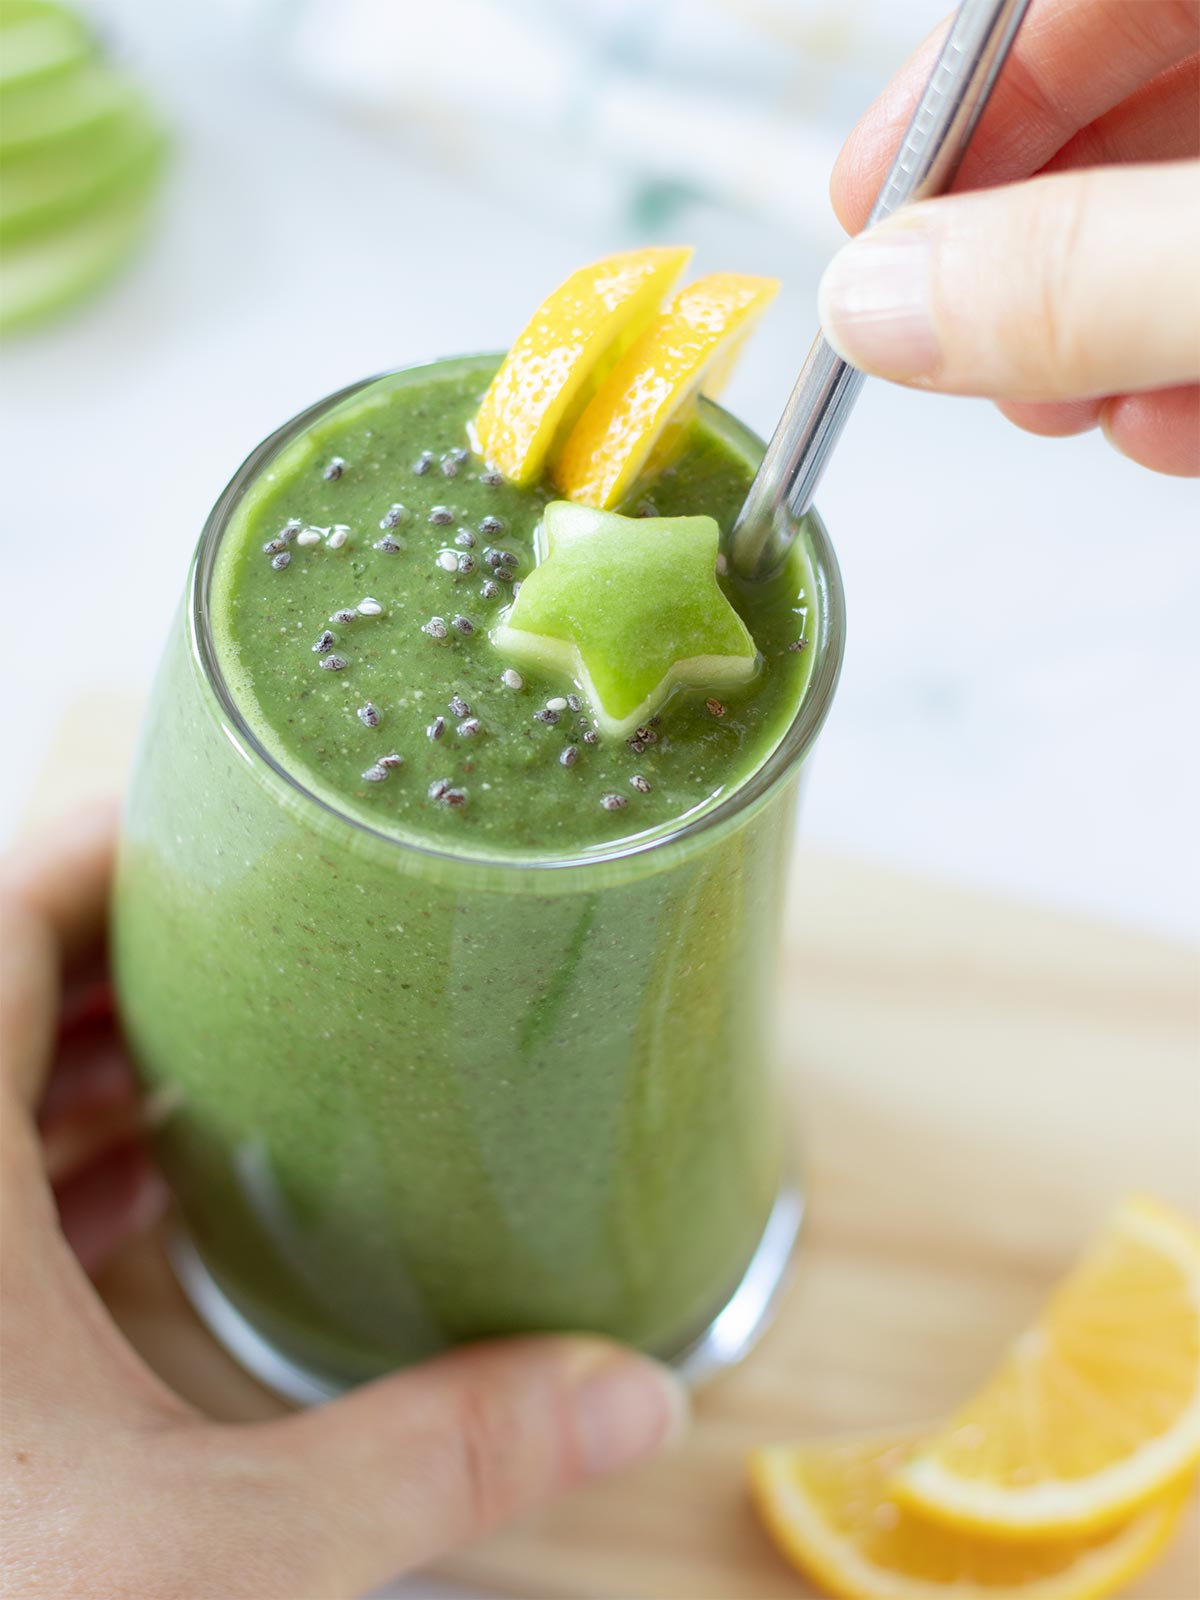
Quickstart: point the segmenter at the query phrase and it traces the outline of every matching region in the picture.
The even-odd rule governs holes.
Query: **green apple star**
[[[719,527],[710,517],[631,518],[559,500],[546,507],[539,537],[539,564],[524,582],[503,623],[491,632],[494,645],[519,664],[572,678],[588,697],[602,732],[615,737],[627,735],[653,715],[678,685],[713,690],[747,682],[757,670],[758,654],[752,637],[716,582]]]

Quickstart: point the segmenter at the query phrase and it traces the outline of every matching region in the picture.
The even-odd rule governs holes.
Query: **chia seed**
[[[496,549],[489,549],[486,553],[486,559],[489,565],[494,569],[504,566],[514,568],[519,565],[519,557],[511,551]]]
[[[801,636],[788,646],[789,651],[796,652],[804,650],[807,646],[808,642],[806,637]]]
[[[475,631],[473,622],[465,616],[461,615],[456,615],[452,620],[452,625],[462,636],[471,636]]]
[[[650,501],[643,501],[638,508],[637,514],[638,518],[650,518],[658,516],[658,508]]]
[[[581,712],[583,704],[581,697],[573,692],[566,697],[567,706],[573,713],[577,713]]]
[[[319,664],[323,669],[336,672],[344,670],[348,665],[347,660],[339,655],[331,654],[325,656],[320,660]]]
[[[387,780],[388,772],[382,763],[377,763],[361,773],[363,780],[370,783],[377,783]]]
[[[427,737],[434,741],[439,740],[443,737],[445,726],[445,719],[440,715],[435,717],[431,723],[427,726],[426,731]]]
[[[577,745],[568,745],[561,753],[559,757],[560,764],[568,768],[574,766],[578,760],[580,752]]]
[[[438,779],[430,784],[427,792],[428,796],[431,800],[441,800],[446,793],[450,786],[448,779]]]
[[[379,758],[378,763],[379,766],[389,770],[398,768],[402,765],[404,760],[403,756],[396,752],[392,752]]]
[[[492,579],[487,579],[481,587],[480,593],[483,598],[490,600],[496,599],[501,593],[500,586]]]
[[[458,809],[464,808],[468,802],[468,795],[466,790],[459,788],[447,788],[441,798],[443,803],[451,808]]]
[[[468,529],[464,527],[458,530],[455,536],[455,544],[461,548],[471,549],[475,547],[477,541],[474,534]]]
[[[447,624],[443,618],[434,615],[422,627],[422,631],[434,639],[445,639],[448,635]]]
[[[334,456],[326,466],[323,472],[323,476],[326,481],[336,481],[343,476],[346,464],[343,458]]]
[[[349,527],[345,525],[335,525],[331,528],[326,542],[329,549],[340,549],[346,544],[350,531]]]
[[[645,745],[651,745],[657,742],[658,736],[652,727],[648,726],[640,726],[636,731],[636,738]]]
[[[600,736],[597,730],[593,729],[588,729],[584,731],[582,736],[584,743],[594,746],[600,742]]]
[[[458,568],[458,559],[452,551],[444,550],[438,553],[436,560],[438,567],[447,572],[456,572]]]
[[[490,538],[501,536],[505,530],[506,525],[502,518],[492,515],[486,515],[478,525],[479,532],[485,537]]]
[[[474,572],[477,564],[475,559],[470,553],[464,553],[457,558],[457,570],[459,574],[466,576]]]
[[[494,469],[489,469],[479,475],[479,482],[485,486],[494,487],[502,485],[504,481],[502,474]]]
[[[400,503],[394,503],[380,520],[379,525],[381,529],[393,529],[410,520],[410,514],[405,506]]]
[[[550,699],[546,702],[547,708],[556,712],[560,712],[567,709],[567,700],[563,697],[555,697]]]
[[[493,576],[498,582],[509,584],[513,582],[514,573],[508,568],[503,566],[493,568]]]
[[[626,741],[628,746],[635,754],[639,754],[643,753],[646,747],[645,743],[639,738],[635,736]]]
[[[518,691],[524,688],[524,681],[521,675],[512,668],[503,670],[501,677],[502,684],[511,690]]]
[[[512,586],[512,594],[515,599],[520,593],[522,586],[522,580],[516,580]]]
[[[375,542],[374,548],[384,553],[391,554],[398,553],[402,547],[398,542],[387,535]]]
[[[413,465],[412,471],[419,476],[427,474],[433,466],[434,458],[432,452],[423,451]]]
[[[296,542],[299,546],[308,547],[315,546],[321,542],[322,534],[320,528],[310,526],[302,529],[296,536]]]
[[[347,625],[355,621],[358,616],[357,610],[350,608],[343,608],[333,613],[330,620],[343,625]]]
[[[329,630],[325,630],[311,648],[313,653],[322,654],[328,653],[336,641],[333,633]]]
[[[560,721],[559,713],[547,706],[540,709],[534,713],[534,719],[546,725],[555,725]]]
[[[366,617],[373,617],[381,615],[384,607],[376,600],[371,597],[365,597],[358,604],[357,610],[360,615]]]
[[[369,701],[357,709],[356,714],[363,725],[369,728],[374,728],[379,726],[381,720],[380,713],[373,703]]]
[[[451,479],[457,476],[459,469],[459,463],[451,456],[444,456],[441,460],[440,464],[441,470],[444,476]]]
[[[614,812],[625,808],[628,804],[627,797],[619,793],[611,792],[601,797],[600,805],[607,811]]]
[[[271,566],[276,570],[284,570],[290,564],[291,558],[291,553],[285,549],[271,557]]]
[[[647,794],[651,792],[652,786],[646,778],[640,774],[631,775],[629,782],[634,789],[643,794]]]
[[[458,446],[447,452],[448,456],[458,464],[462,464],[468,460],[470,453],[466,447]]]
[[[447,507],[443,505],[437,505],[430,511],[428,520],[430,524],[437,526],[446,526],[454,521],[453,512]]]
[[[729,569],[728,564],[728,559],[724,553],[718,553],[715,563],[715,568],[716,572],[719,576],[723,576],[727,575]]]
[[[716,718],[720,718],[724,716],[726,712],[726,708],[724,704],[715,698],[708,698],[705,703],[708,713]]]
[[[482,723],[477,717],[467,717],[457,725],[456,733],[463,738],[473,738],[482,731]]]
[[[281,538],[276,537],[266,542],[262,547],[263,553],[270,555],[274,555],[286,549],[286,542]]]
[[[449,710],[458,718],[470,717],[471,713],[471,708],[464,698],[456,693],[451,696],[448,705]]]
[[[277,537],[285,542],[289,542],[297,536],[302,526],[300,519],[292,518],[279,531]]]

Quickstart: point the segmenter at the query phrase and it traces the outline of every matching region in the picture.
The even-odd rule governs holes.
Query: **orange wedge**
[[[689,247],[651,247],[609,256],[575,272],[539,306],[532,319],[519,335],[484,396],[474,422],[478,446],[488,461],[514,483],[527,485],[540,477],[551,454],[579,415],[601,378],[648,324],[692,254]]]
[[[680,289],[611,370],[582,413],[552,467],[555,481],[567,498],[600,509],[614,508],[625,498],[669,428],[697,392],[714,394],[729,372],[740,346],[778,290],[778,280],[735,273],[714,273]]]
[[[1160,1202],[1134,1197],[1118,1207],[1108,1226],[1052,1297],[1039,1320],[1017,1340],[991,1380],[918,1450],[895,1478],[894,1493],[909,1507],[947,1524],[1009,1539],[1050,1538],[1103,1530],[1125,1520],[1188,1473],[1200,1459],[1200,1231]]]
[[[1147,1567],[1167,1542],[1177,1522],[1185,1497],[1177,1490],[1118,1529],[1090,1537],[1024,1544],[999,1542],[932,1523],[895,1500],[888,1486],[910,1455],[913,1439],[892,1437],[760,1450],[750,1460],[751,1492],[760,1517],[783,1556],[830,1594],[856,1600],[1089,1600],[1109,1594]]]

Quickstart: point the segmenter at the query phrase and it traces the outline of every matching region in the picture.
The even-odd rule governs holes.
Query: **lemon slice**
[[[889,1492],[889,1482],[909,1457],[913,1440],[893,1437],[759,1450],[750,1460],[751,1491],[758,1513],[783,1556],[830,1594],[861,1600],[1089,1600],[1109,1594],[1145,1568],[1163,1548],[1176,1525],[1185,1497],[1175,1491],[1119,1529],[1096,1536],[1026,1544],[995,1540],[932,1523],[898,1503]]]
[[[689,247],[651,247],[610,256],[576,271],[543,302],[515,342],[484,396],[473,424],[481,453],[511,481],[522,486],[538,480],[554,447],[576,420],[600,379],[647,325],[692,254]]]
[[[991,1380],[918,1450],[894,1482],[898,1497],[931,1517],[1001,1537],[1044,1537],[1110,1527],[1159,1494],[1200,1461],[1200,1233],[1182,1217],[1153,1200],[1134,1198],[1121,1204],[1103,1233],[1055,1293],[1040,1318],[1014,1345]]]
[[[613,508],[625,498],[669,427],[697,392],[715,394],[729,373],[740,346],[778,290],[778,280],[742,274],[718,273],[700,278],[677,293],[608,374],[571,431],[553,467],[554,480],[567,498],[600,509]]]

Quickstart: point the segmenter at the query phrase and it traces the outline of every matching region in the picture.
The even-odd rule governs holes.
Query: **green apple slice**
[[[165,150],[165,140],[158,122],[144,103],[134,100],[123,114],[109,118],[83,136],[67,136],[51,142],[42,142],[12,158],[4,165],[0,191],[0,242],[7,244],[64,222],[97,205],[120,199],[123,194],[142,184],[159,165]]]
[[[632,518],[558,500],[547,507],[539,534],[539,562],[491,638],[498,650],[518,664],[573,680],[588,697],[602,733],[622,738],[648,720],[677,687],[719,690],[747,682],[757,671],[758,655],[753,639],[716,581],[719,529],[712,517]]]
[[[6,333],[51,315],[90,292],[113,273],[139,241],[148,213],[146,184],[122,202],[91,213],[52,233],[38,235],[5,249],[0,277],[0,332]]]
[[[0,88],[48,76],[74,66],[94,53],[94,47],[82,20],[64,8],[45,0],[4,0],[0,5]]]
[[[70,72],[9,87],[3,94],[3,117],[0,123],[0,159],[8,160],[18,153],[67,134],[91,128],[125,109],[135,95],[130,85],[101,62],[90,62]]]

